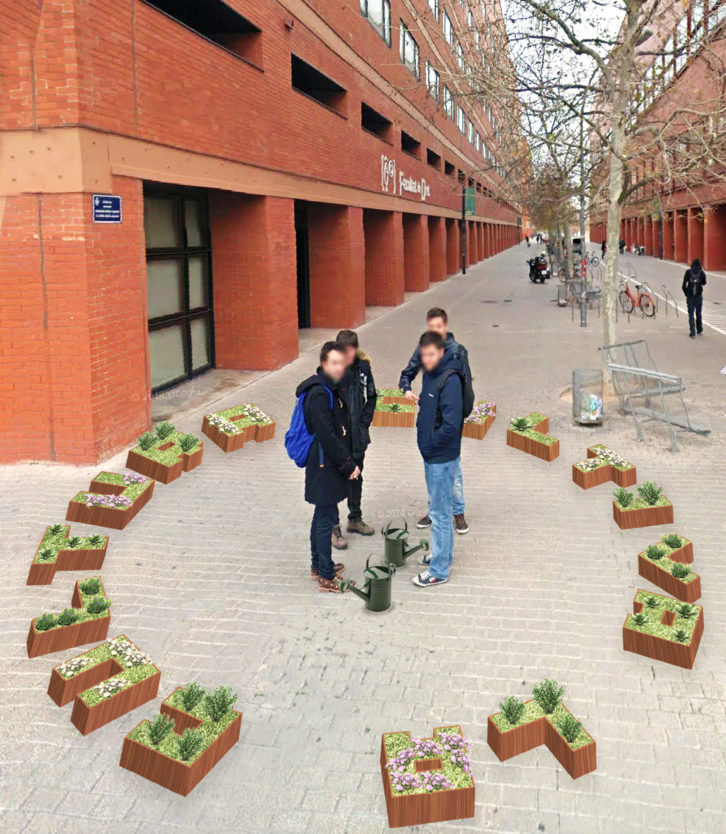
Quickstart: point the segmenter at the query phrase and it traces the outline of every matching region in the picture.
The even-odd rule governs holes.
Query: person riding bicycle
[[[707,282],[706,275],[702,268],[700,261],[697,257],[692,263],[690,268],[685,272],[682,284],[682,290],[686,298],[688,310],[690,337],[695,338],[696,334],[702,334],[703,329],[702,316],[703,288]]]

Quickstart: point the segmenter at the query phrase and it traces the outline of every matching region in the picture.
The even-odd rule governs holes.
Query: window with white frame
[[[454,28],[451,19],[445,10],[442,16],[442,28],[444,36],[450,46],[454,46]]]
[[[464,55],[463,48],[461,43],[457,42],[456,47],[456,60],[459,67],[462,71],[464,68]]]
[[[391,35],[391,21],[390,0],[359,0],[361,13],[366,17],[371,25],[379,34],[390,47],[392,42]]]
[[[438,101],[440,94],[440,74],[431,64],[427,59],[425,64],[426,82],[427,90],[434,99]]]
[[[474,21],[473,14],[472,10],[470,8],[467,13],[467,25],[470,29],[473,28]]]
[[[418,45],[412,34],[403,21],[400,21],[400,61],[413,73],[416,78],[420,78],[419,51]]]
[[[457,106],[457,118],[456,120],[458,129],[462,134],[466,134],[466,123],[467,121],[465,113],[461,106]]]
[[[478,130],[477,132],[476,130],[474,146],[475,144],[475,149],[477,152],[481,152],[481,143],[482,145],[481,135]]]
[[[454,97],[449,87],[445,85],[443,89],[443,98],[444,110],[446,114],[450,119],[454,120],[455,116],[455,112]]]
[[[467,136],[468,140],[472,145],[474,142],[474,126],[472,121],[469,118],[467,121]]]
[[[438,21],[439,19],[439,0],[428,0],[428,5],[434,17]]]

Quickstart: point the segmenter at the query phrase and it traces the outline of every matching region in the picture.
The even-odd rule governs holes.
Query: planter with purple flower
[[[390,828],[474,817],[475,813],[475,787],[472,775],[468,743],[463,737],[460,725],[435,728],[432,738],[412,739],[409,731],[383,733],[381,745],[381,770]]]
[[[465,418],[462,435],[463,436],[481,440],[485,437],[496,417],[496,403],[492,402],[479,401],[474,407],[470,415]]]
[[[89,490],[80,492],[69,502],[66,520],[118,529],[123,529],[152,497],[155,481],[134,472],[121,474],[103,471],[91,481]]]

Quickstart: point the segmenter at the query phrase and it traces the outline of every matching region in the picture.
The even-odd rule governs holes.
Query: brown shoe
[[[344,571],[344,567],[345,567],[343,563],[335,563],[334,565],[335,573],[336,577],[340,578]],[[312,580],[318,580],[320,576],[319,571],[312,569],[310,575]]]
[[[367,524],[361,519],[357,519],[353,520],[349,520],[347,526],[347,532],[352,533],[357,533],[364,536],[372,536],[375,532],[374,528]]]
[[[463,514],[454,516],[454,525],[456,533],[461,534],[465,534],[469,532],[469,527]]]
[[[333,527],[331,539],[333,547],[339,550],[343,550],[347,549],[348,544],[342,533],[340,525],[335,525],[337,526]]]
[[[342,593],[341,582],[337,576],[331,579],[325,579],[321,577],[318,579],[319,591],[323,592],[338,593]]]

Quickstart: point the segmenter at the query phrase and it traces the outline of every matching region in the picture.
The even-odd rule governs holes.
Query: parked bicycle
[[[656,304],[654,296],[648,286],[643,283],[633,282],[632,288],[630,281],[626,280],[621,283],[618,295],[621,307],[624,313],[629,314],[633,312],[635,308],[639,308],[645,316],[654,317],[656,313]]]
[[[585,258],[586,262],[587,260],[588,265],[595,266],[599,265],[601,259],[593,252],[588,252]]]

